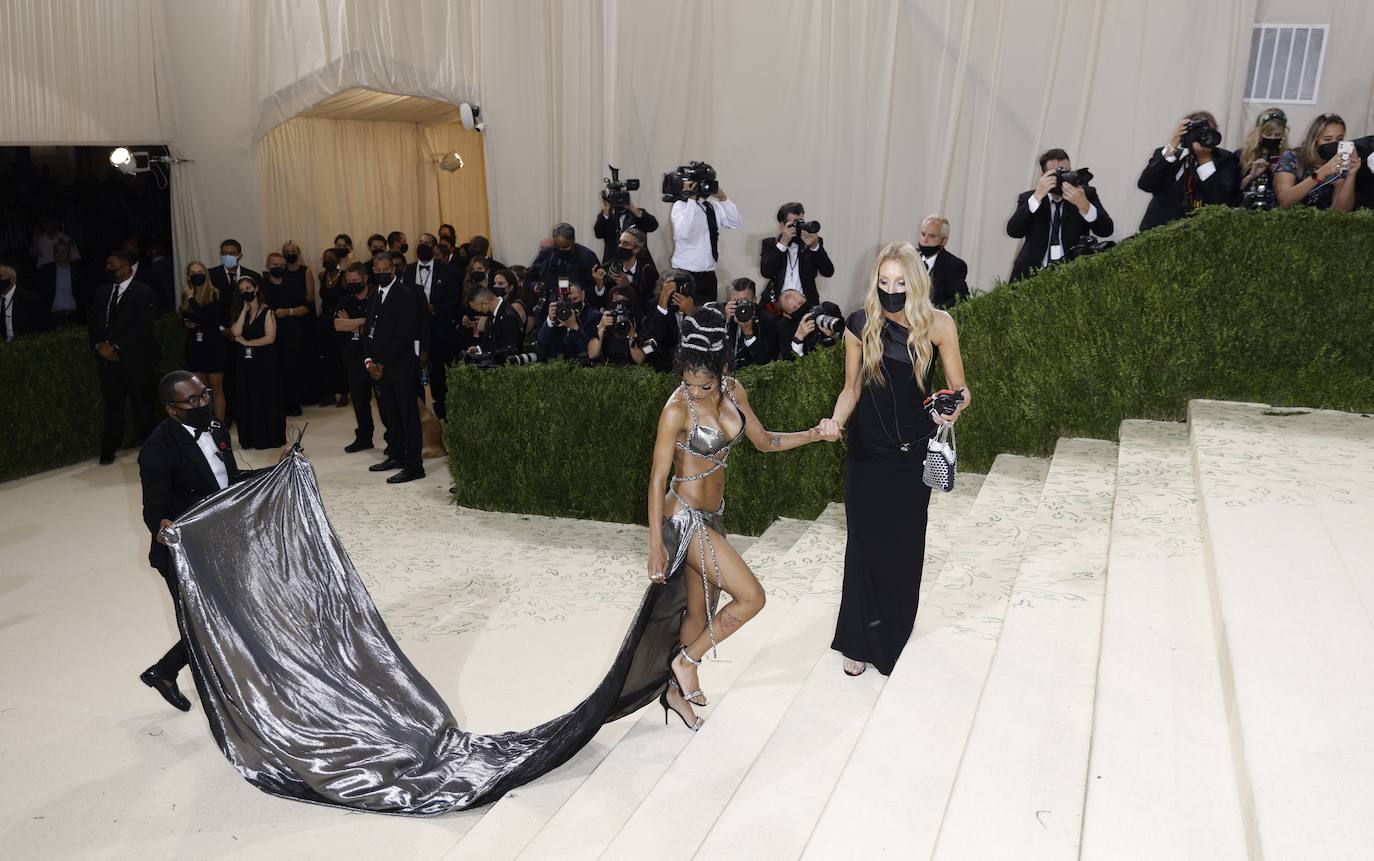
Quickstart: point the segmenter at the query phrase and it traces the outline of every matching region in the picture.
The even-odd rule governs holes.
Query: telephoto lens
[[[832,331],[837,331],[840,327],[842,323],[841,318],[837,316],[815,313],[813,317],[813,320],[818,329],[828,329]]]

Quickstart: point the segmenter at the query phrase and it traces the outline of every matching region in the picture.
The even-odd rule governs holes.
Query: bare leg
[[[761,611],[766,601],[762,587],[747,565],[721,535],[710,530],[711,546],[706,548],[706,559],[701,558],[702,549],[698,540],[692,543],[687,559],[690,570],[685,575],[695,575],[693,581],[686,584],[689,595],[695,591],[704,615],[705,593],[699,586],[700,572],[705,571],[711,586],[715,585],[715,568],[719,568],[722,588],[733,600],[715,615],[715,642],[722,642]],[[685,694],[699,689],[697,667],[679,655],[672,662],[672,671]],[[712,647],[710,631],[702,630],[692,641],[683,640],[688,656],[699,661]],[[711,565],[711,547],[714,547],[715,566]],[[681,629],[687,633],[687,619]]]

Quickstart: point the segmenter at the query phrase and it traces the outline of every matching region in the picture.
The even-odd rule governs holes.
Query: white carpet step
[[[1209,858],[1217,861],[1248,858],[1220,675],[1217,635],[1202,552],[1202,532],[1187,429],[1184,425],[1128,420],[1121,425],[1119,462],[1104,605],[1091,754],[1080,858],[1089,859]]]
[[[1240,757],[1241,795],[1251,850],[1268,858],[1368,858],[1374,842],[1374,736],[1369,727],[1374,709],[1374,625],[1374,537],[1374,418],[1336,412],[1276,410],[1260,405],[1194,401],[1189,414],[1194,461],[1204,516],[1204,548],[1224,637],[1222,679],[1233,702],[1232,747]]]
[[[929,568],[930,593],[922,599],[913,636],[882,691],[806,847],[806,858],[930,857],[996,644],[1008,598],[1020,567],[1024,545],[1039,506],[1049,461],[1004,455],[997,458],[969,514],[952,533],[952,549],[943,569]],[[806,843],[806,828],[790,833],[785,819],[765,820],[759,829],[787,850],[770,857],[796,857],[797,840]],[[774,792],[785,798],[793,785],[779,784]]]
[[[946,859],[997,858],[1060,859],[1077,857],[1089,750],[1105,569],[1117,463],[1117,445],[1097,440],[1061,439],[1056,448],[986,681],[940,831],[934,857]]]

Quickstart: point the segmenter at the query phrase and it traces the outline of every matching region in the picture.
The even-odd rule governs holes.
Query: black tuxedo
[[[608,215],[604,213],[598,214],[594,227],[594,236],[602,240],[604,245],[602,259],[609,260],[618,246],[619,237],[626,229],[637,228],[648,234],[658,229],[659,223],[655,216],[646,210],[641,209],[641,215],[637,216],[628,210]]]
[[[1015,281],[1028,275],[1040,268],[1050,246],[1050,234],[1056,206],[1050,195],[1044,195],[1034,213],[1029,210],[1028,201],[1034,194],[1032,190],[1021,193],[1018,197],[1015,210],[1007,222],[1006,231],[1010,237],[1025,239],[1016,257],[1009,280]],[[1074,205],[1064,200],[1060,205],[1058,229],[1064,251],[1090,232],[1101,237],[1109,236],[1114,230],[1112,219],[1102,205],[1094,188],[1087,186],[1084,190],[1088,200],[1097,210],[1097,218],[1089,224]]]
[[[779,353],[778,336],[778,321],[775,316],[756,305],[755,317],[753,321],[753,330],[754,334],[752,343],[747,343],[739,323],[732,320],[727,325],[727,343],[733,347],[735,368],[766,364],[776,359]]]
[[[149,564],[163,576],[175,605],[178,601],[178,587],[167,548],[156,540],[163,519],[174,522],[193,506],[220,489],[212,468],[191,432],[174,419],[167,418],[151,432],[140,450],[138,461],[142,488],[142,517],[151,534]],[[224,464],[229,485],[237,483],[266,470],[244,471],[239,469],[233,454],[229,433],[221,428],[205,432],[210,434]],[[178,641],[157,665],[164,678],[173,678],[187,662],[184,641]]]
[[[435,416],[443,420],[446,416],[446,368],[453,356],[458,312],[465,302],[462,293],[462,275],[456,268],[435,258],[431,263],[428,298],[419,280],[419,262],[411,263],[405,268],[402,278],[403,283],[412,289],[420,300],[429,334],[428,374]]]
[[[648,248],[640,250],[635,261],[636,267],[626,287],[635,292],[640,307],[647,307],[657,301],[657,284],[659,273]],[[613,258],[608,256],[601,265],[608,272],[600,286],[603,291],[598,295],[595,289],[587,293],[587,303],[604,309],[610,306],[610,292],[619,285],[609,273],[609,266]]]
[[[476,340],[482,354],[493,354],[504,355],[518,353],[524,342],[524,324],[515,310],[508,302],[502,299],[492,318],[488,322]]]
[[[658,370],[666,372],[671,370],[674,356],[680,335],[676,311],[670,303],[665,314],[656,303],[650,306],[645,314],[644,321],[640,329],[644,336],[656,340],[656,349],[647,359],[647,363]]]
[[[237,296],[235,284],[231,280],[223,265],[218,265],[208,270],[209,277],[212,284],[219,292],[219,299],[224,309],[226,319],[232,319],[232,309]],[[251,277],[261,285],[262,277],[259,272],[243,267],[241,263],[233,280],[246,276]]]
[[[92,297],[92,283],[86,270],[79,261],[70,263],[70,277],[72,292],[76,302],[75,321],[84,322]],[[38,267],[35,293],[41,298],[43,311],[50,314],[57,290],[57,264],[54,262]]]
[[[1160,149],[1156,147],[1137,181],[1138,188],[1152,195],[1139,227],[1141,232],[1183,217],[1191,213],[1193,207],[1205,204],[1231,205],[1236,195],[1242,170],[1237,157],[1232,152],[1219,148],[1213,150],[1212,161],[1217,168],[1206,181],[1199,180],[1195,174],[1196,164],[1191,156],[1170,162],[1163,157]],[[1187,188],[1190,182],[1194,191],[1192,204],[1188,201]]]
[[[967,285],[968,268],[966,262],[946,250],[942,250],[934,256],[934,262],[929,271],[932,286],[931,291],[931,301],[938,308],[946,309],[969,297],[969,289]]]
[[[417,342],[421,355],[429,352],[429,331],[425,298],[397,278],[388,290],[384,301],[381,288],[371,288],[368,299],[368,314],[364,327],[363,357],[382,365],[382,378],[377,382],[378,405],[385,427],[386,457],[403,461],[407,469],[422,470],[421,439],[418,408],[420,360],[416,353]]]
[[[843,313],[835,303],[827,301],[816,306],[806,303],[790,316],[780,314],[777,318],[777,355],[780,359],[790,361],[798,357],[792,345],[796,332],[803,318],[818,308],[820,314],[844,318]],[[810,353],[820,345],[824,335],[818,328],[805,338],[802,348],[804,355]],[[836,339],[843,339],[842,323],[834,332]]]
[[[47,328],[48,314],[39,296],[22,288],[15,287],[7,298],[0,294],[0,315],[8,306],[9,314],[9,322],[0,321],[0,328],[5,328],[5,339],[40,333]],[[13,325],[13,331],[8,331],[9,325]]]
[[[817,276],[830,277],[834,276],[834,266],[821,240],[816,250],[812,251],[798,242],[799,251],[797,269],[801,287],[808,303],[814,305],[820,302],[816,281]],[[777,249],[777,237],[768,237],[761,241],[760,262],[760,273],[768,282],[761,300],[764,305],[775,302],[785,284],[789,254]]]
[[[551,245],[540,250],[536,257],[527,270],[527,279],[542,283],[547,287],[556,287],[558,277],[566,277],[582,286],[585,292],[591,293],[594,283],[592,272],[598,261],[595,253],[585,246],[575,243],[568,251],[560,251]]]
[[[112,456],[123,442],[125,402],[131,402],[138,440],[142,441],[151,430],[156,420],[155,393],[156,366],[161,356],[153,328],[157,313],[157,299],[151,287],[131,280],[122,297],[116,298],[116,284],[108,283],[97,288],[88,316],[88,329],[91,346],[108,341],[116,350],[119,361],[110,361],[96,354],[104,404],[104,425],[101,444],[101,457]]]

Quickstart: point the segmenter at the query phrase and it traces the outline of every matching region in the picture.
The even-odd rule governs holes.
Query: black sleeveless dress
[[[217,301],[202,306],[192,298],[182,310],[183,319],[192,324],[194,328],[188,328],[185,347],[185,367],[190,370],[208,373],[223,373],[226,367],[229,341],[224,338],[221,329],[228,326],[223,304]]]
[[[832,648],[853,660],[869,663],[886,676],[891,673],[914,627],[923,566],[928,506],[931,490],[922,479],[927,440],[937,427],[921,403],[930,391],[937,353],[919,389],[913,377],[913,366],[905,345],[906,328],[886,320],[883,331],[883,366],[887,385],[865,384],[848,426],[845,486],[847,541],[841,603]],[[848,317],[846,327],[860,339],[867,315],[861,309]]]
[[[285,445],[285,414],[282,398],[282,376],[279,363],[277,343],[250,347],[236,344],[237,394],[237,423],[239,444],[242,449],[278,448]],[[245,321],[242,336],[249,341],[264,337],[266,325],[266,315],[273,312],[267,308],[262,308],[257,316]]]
[[[316,361],[313,356],[314,313],[301,317],[288,316],[278,318],[276,343],[279,365],[282,376],[282,396],[287,414],[299,415],[302,405],[316,402],[311,398]],[[306,269],[302,267],[294,271],[287,270],[280,285],[264,279],[263,286],[269,306],[274,310],[299,306],[310,307],[305,280]]]

